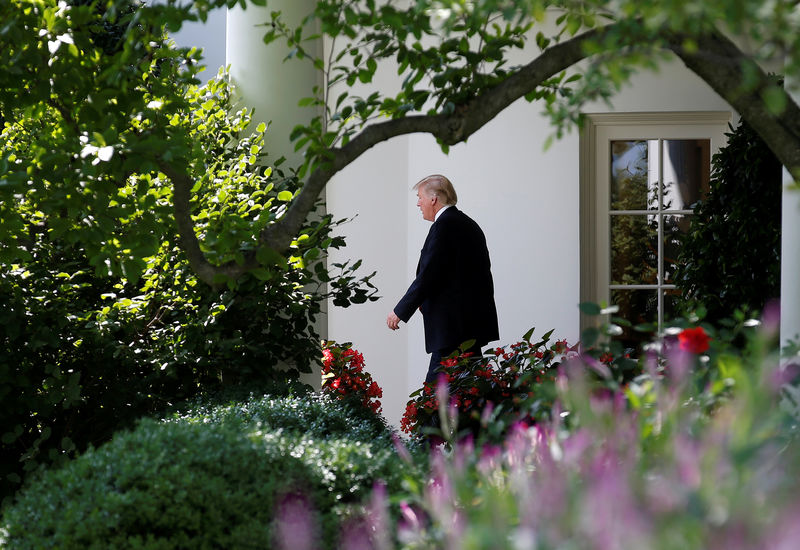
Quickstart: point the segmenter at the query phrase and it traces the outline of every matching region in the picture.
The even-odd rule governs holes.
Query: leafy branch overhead
[[[26,234],[44,226],[56,236],[83,242],[95,266],[136,279],[161,239],[175,231],[197,277],[212,285],[235,280],[246,272],[277,273],[290,259],[319,249],[304,228],[330,178],[375,145],[400,135],[420,132],[432,134],[444,149],[464,141],[517,100],[540,101],[554,123],[556,138],[576,123],[586,102],[610,98],[638,68],[653,68],[671,51],[733,106],[795,175],[800,169],[800,111],[788,92],[769,79],[759,63],[780,59],[787,76],[800,74],[800,31],[790,0],[779,0],[767,11],[755,0],[740,0],[733,9],[723,0],[696,1],[677,5],[623,1],[521,0],[418,0],[401,9],[391,2],[320,0],[298,29],[287,26],[276,10],[265,24],[265,42],[285,41],[290,56],[324,73],[324,83],[299,102],[322,113],[292,133],[295,148],[305,160],[290,177],[279,179],[266,168],[261,149],[264,128],[246,136],[246,125],[234,125],[212,139],[198,139],[220,113],[211,109],[216,91],[197,91],[198,52],[168,47],[162,29],[177,30],[184,21],[205,18],[210,9],[242,3],[231,0],[201,0],[188,4],[138,5],[130,0],[117,0],[104,9],[46,1],[13,0],[3,4],[0,62],[7,70],[0,74],[0,115],[6,119],[0,176],[5,199],[0,207],[1,254],[6,262],[24,258]],[[254,195],[246,207],[223,200],[213,216],[198,198],[200,189],[229,179],[250,182]],[[103,30],[109,22],[126,23],[112,45]],[[206,92],[210,110],[192,109],[191,97]],[[396,82],[394,91],[372,85],[378,74]],[[327,53],[318,58],[316,45],[324,34]],[[720,31],[722,27],[737,37],[736,43]]]

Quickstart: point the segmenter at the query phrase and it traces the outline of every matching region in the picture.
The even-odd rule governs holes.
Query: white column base
[[[788,171],[784,169],[782,204],[782,239],[781,262],[781,297],[780,301],[781,311],[780,336],[782,346],[793,340],[800,343],[800,189],[795,185]]]

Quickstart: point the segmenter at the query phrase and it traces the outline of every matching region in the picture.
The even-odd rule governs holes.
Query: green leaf
[[[601,314],[601,308],[598,304],[591,302],[583,302],[579,304],[579,310],[583,313],[587,315],[597,316]]]
[[[600,330],[596,327],[588,327],[582,332],[581,337],[581,343],[586,347],[590,347],[594,346],[597,342],[600,336]]]
[[[762,97],[766,106],[770,113],[776,116],[782,115],[786,109],[787,105],[787,96],[783,89],[777,86],[772,85],[763,90]]]
[[[251,269],[250,273],[258,279],[262,281],[267,281],[273,278],[274,274],[267,269],[262,267],[260,268]]]
[[[293,197],[293,193],[289,191],[285,190],[280,192],[279,192],[277,197],[279,201],[286,202],[291,201]]]
[[[535,330],[535,327],[532,327],[524,334],[523,339],[524,341],[529,342]]]
[[[305,97],[301,99],[300,99],[298,103],[298,106],[303,107],[309,106],[317,103],[318,99],[315,97]]]
[[[273,249],[262,245],[256,252],[256,258],[258,262],[264,266],[277,266],[283,269],[287,266],[287,262],[286,258]]]

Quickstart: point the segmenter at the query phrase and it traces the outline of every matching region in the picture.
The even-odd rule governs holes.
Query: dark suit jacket
[[[475,339],[477,345],[482,346],[499,338],[498,323],[489,255],[484,234],[476,222],[452,205],[432,224],[422,249],[415,279],[394,309],[395,314],[406,323],[417,309],[421,308],[424,323],[426,351],[453,350],[466,341]]]

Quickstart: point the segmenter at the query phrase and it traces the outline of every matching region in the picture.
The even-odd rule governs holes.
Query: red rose
[[[710,338],[702,327],[696,327],[683,330],[678,336],[679,344],[681,350],[688,351],[692,353],[699,354],[704,352],[709,349],[709,344]]]

